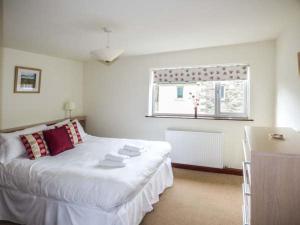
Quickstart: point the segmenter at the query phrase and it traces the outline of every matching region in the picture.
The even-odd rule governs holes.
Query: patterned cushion
[[[69,123],[65,125],[64,125],[66,129],[73,144],[74,145],[82,143],[83,141],[78,129],[76,121],[73,121]]]
[[[30,159],[36,159],[44,156],[49,155],[48,147],[44,139],[43,133],[41,132],[37,132],[32,134],[21,135],[20,138],[22,142],[25,147],[27,154]]]

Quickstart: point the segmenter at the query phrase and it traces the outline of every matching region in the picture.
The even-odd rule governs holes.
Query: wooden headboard
[[[0,133],[6,133],[13,132],[21,130],[35,126],[45,124],[49,125],[53,125],[54,124],[62,121],[68,119],[66,118],[62,119],[61,119],[50,121],[44,122],[36,124],[29,125],[23,126],[12,128],[1,130],[0,129]],[[86,121],[86,116],[74,116],[76,117],[72,117],[71,120],[74,119],[78,119],[78,120],[84,129],[85,129]]]

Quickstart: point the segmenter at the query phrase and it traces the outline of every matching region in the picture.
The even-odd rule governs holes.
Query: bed
[[[69,225],[136,225],[141,222],[145,214],[153,209],[152,205],[159,201],[159,195],[167,188],[173,185],[173,176],[169,154],[172,147],[166,142],[107,138],[103,138],[87,135],[84,142],[73,149],[62,153],[56,156],[48,156],[33,160],[22,157],[15,158],[8,163],[0,163],[0,220],[7,220],[21,224],[34,225],[55,225],[60,224]],[[127,159],[125,168],[103,168],[99,166],[99,160],[103,159],[106,153],[117,151],[126,144],[137,144],[145,146],[146,151],[139,156]]]

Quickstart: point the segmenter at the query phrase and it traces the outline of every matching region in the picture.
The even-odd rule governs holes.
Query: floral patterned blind
[[[195,67],[185,68],[163,69],[153,69],[153,82],[157,84],[180,83],[195,83],[201,81],[216,81],[221,80],[219,81],[230,80],[247,80],[248,76],[249,66],[247,65],[230,65],[226,66],[222,65],[223,66],[211,66]]]

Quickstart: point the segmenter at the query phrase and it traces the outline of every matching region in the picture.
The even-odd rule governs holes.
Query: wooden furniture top
[[[273,127],[275,128],[265,127],[255,127],[245,126],[245,133],[246,137],[251,153],[274,154],[283,154],[300,155],[300,134],[291,128],[281,128]],[[270,137],[270,134],[276,134],[284,134],[284,140],[280,140],[276,139]]]
[[[59,119],[51,121],[48,121],[40,123],[29,125],[22,126],[18,127],[12,128],[1,130],[0,129],[0,133],[6,133],[13,132],[21,130],[35,126],[45,124],[49,126],[54,124],[65,120],[69,118],[62,118],[64,119]],[[85,128],[86,116],[75,116],[69,119],[72,119],[70,120],[76,119],[80,122],[83,127],[84,128]]]

